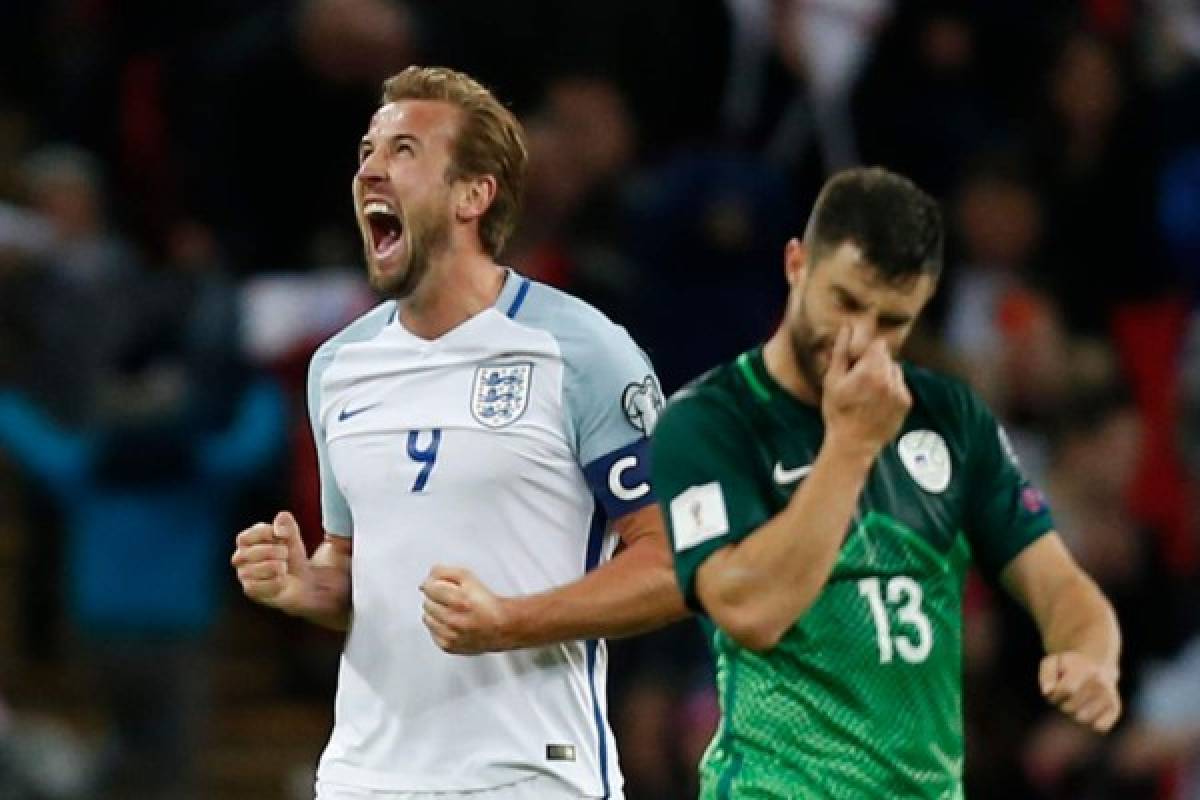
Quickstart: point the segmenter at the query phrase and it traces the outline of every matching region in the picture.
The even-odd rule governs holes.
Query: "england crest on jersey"
[[[501,428],[513,423],[523,415],[528,406],[533,365],[529,362],[484,364],[476,369],[472,391],[471,411],[474,418],[488,428]]]

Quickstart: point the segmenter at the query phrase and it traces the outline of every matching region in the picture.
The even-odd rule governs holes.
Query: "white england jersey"
[[[606,649],[603,641],[584,641],[478,656],[449,655],[437,648],[422,622],[420,584],[434,564],[466,566],[499,595],[526,595],[574,581],[611,556],[617,540],[605,522],[654,502],[648,479],[647,437],[663,401],[649,362],[624,330],[581,301],[510,272],[496,304],[433,341],[417,338],[398,322],[395,302],[384,303],[320,347],[309,374],[309,406],[320,461],[324,526],[330,534],[352,537],[353,618],[340,665],[334,728],[317,773],[322,780],[367,788],[398,790],[464,790],[498,786],[536,774],[554,775],[586,797],[619,796],[622,783],[606,709]]]

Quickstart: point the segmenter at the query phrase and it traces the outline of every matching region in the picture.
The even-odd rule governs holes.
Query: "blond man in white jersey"
[[[372,286],[389,299],[319,348],[309,372],[309,408],[320,464],[325,540],[309,558],[289,512],[240,532],[232,561],[246,595],[261,603],[348,633],[340,667],[334,728],[317,770],[317,800],[469,797],[484,800],[620,798],[622,782],[606,711],[606,637],[636,634],[684,614],[645,462],[648,435],[663,401],[652,367],[624,330],[581,301],[520,276],[495,261],[516,222],[527,155],[520,124],[488,91],[466,75],[445,69],[412,67],[385,82],[383,101],[361,143],[353,193]]]

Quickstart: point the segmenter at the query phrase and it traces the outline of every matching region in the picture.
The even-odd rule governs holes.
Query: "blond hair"
[[[501,105],[490,91],[468,75],[448,68],[411,66],[383,82],[383,104],[406,100],[429,100],[445,102],[457,107],[461,113],[461,121],[451,154],[451,162],[446,175],[447,181],[489,175],[495,178],[497,186],[495,199],[480,221],[479,233],[483,248],[493,258],[497,257],[516,226],[521,208],[528,154],[522,127],[511,111]]]

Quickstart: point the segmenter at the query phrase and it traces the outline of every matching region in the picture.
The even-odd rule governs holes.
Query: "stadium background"
[[[375,0],[168,3],[50,0],[0,6],[0,798],[304,798],[328,729],[338,640],[250,605],[225,565],[234,531],[285,506],[296,509],[310,538],[319,530],[312,451],[301,397],[306,359],[318,342],[369,306],[348,192],[357,141],[377,101],[380,80],[410,63],[445,64],[474,73],[516,109],[528,128],[533,160],[523,224],[503,260],[529,275],[580,294],[626,325],[654,360],[667,391],[764,337],[777,321],[784,292],[780,256],[830,169],[873,162],[904,172],[943,201],[951,234],[945,281],[910,356],[968,377],[1006,421],[1025,468],[1049,493],[1068,544],[1117,605],[1125,633],[1125,722],[1104,742],[1061,722],[1036,696],[1037,637],[1024,618],[982,581],[971,584],[967,606],[968,795],[974,798],[1200,798],[1200,580],[1195,470],[1200,469],[1200,323],[1193,321],[1200,262],[1200,6],[1188,0],[930,0],[608,0],[604,2]],[[694,764],[716,719],[707,656],[691,622],[613,647],[611,706],[631,800],[693,798]]]

